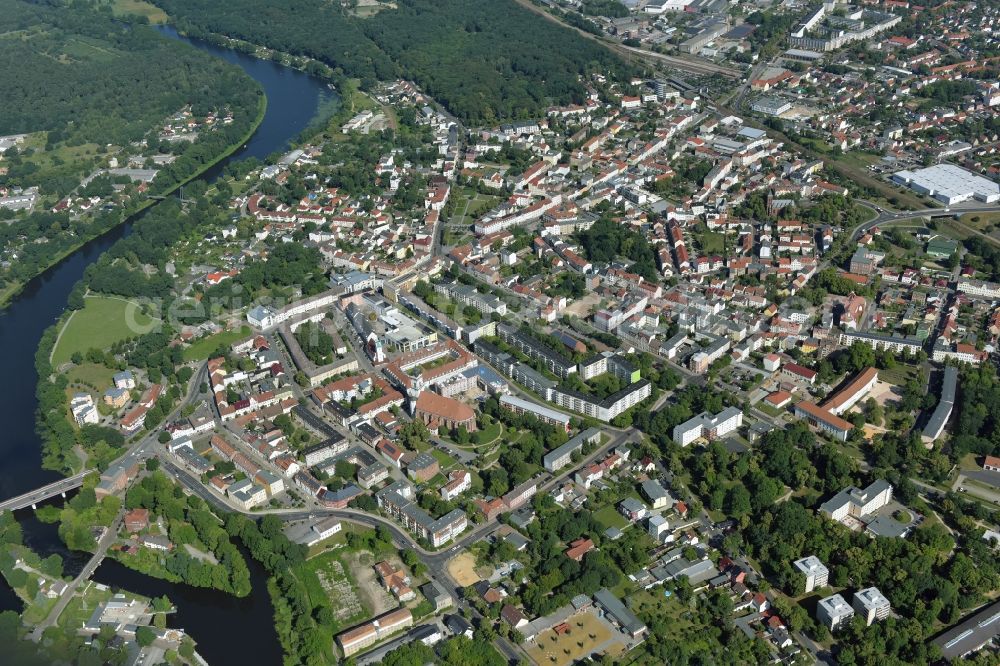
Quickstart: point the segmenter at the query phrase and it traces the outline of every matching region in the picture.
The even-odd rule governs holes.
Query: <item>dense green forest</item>
[[[254,109],[257,101],[246,96],[255,94],[255,86],[240,70],[176,41],[167,39],[146,26],[125,24],[113,20],[110,10],[55,0],[33,3],[16,0],[0,0],[5,32],[0,37],[0,61],[18,66],[0,68],[0,85],[4,92],[4,112],[0,117],[0,134],[47,131],[50,146],[65,139],[73,143],[121,144],[143,138],[154,125],[189,103],[203,111],[235,104]]]
[[[367,19],[355,18],[338,4],[317,0],[290,0],[279,5],[263,0],[234,0],[224,3],[210,3],[199,0],[155,0],[185,31],[198,36],[219,33],[296,55],[313,57],[330,65],[340,74],[361,79],[364,86],[371,86],[376,80],[403,77],[413,80],[456,115],[478,125],[499,119],[537,116],[549,103],[581,102],[584,90],[578,76],[596,70],[624,73],[625,65],[606,49],[535,15],[510,0],[398,0],[398,9],[386,9]]]

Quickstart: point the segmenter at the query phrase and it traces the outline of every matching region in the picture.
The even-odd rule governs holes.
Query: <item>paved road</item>
[[[604,35],[596,35],[582,30],[563,21],[558,17],[533,4],[528,0],[515,0],[525,8],[545,18],[577,33],[586,39],[600,43],[607,48],[628,58],[637,57],[650,62],[670,67],[671,69],[690,72],[697,74],[720,74],[735,78],[743,75],[737,70],[719,65],[706,60],[693,57],[685,57],[669,56],[635,47],[629,47],[619,42],[611,40]]]
[[[88,469],[73,476],[62,479],[37,489],[28,492],[0,503],[0,511],[7,510],[15,510],[34,505],[47,499],[82,486],[84,477],[95,470]]]
[[[1000,205],[975,204],[967,206],[944,208],[929,208],[911,211],[892,211],[872,202],[859,199],[855,199],[856,202],[872,210],[877,213],[877,217],[856,227],[851,236],[852,242],[874,227],[893,222],[914,219],[926,216],[959,215],[967,213],[983,213],[1000,212]]]
[[[45,630],[56,623],[60,615],[74,596],[81,583],[87,581],[104,559],[108,549],[117,539],[119,529],[124,516],[124,509],[121,509],[112,524],[98,543],[96,551],[77,576],[67,587],[47,617],[37,625],[31,635],[31,639],[37,642],[41,639]]]

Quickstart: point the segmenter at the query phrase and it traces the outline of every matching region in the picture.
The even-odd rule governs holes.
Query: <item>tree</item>
[[[149,647],[156,639],[155,632],[147,626],[141,626],[136,629],[135,635],[137,643],[142,647]]]
[[[145,463],[145,467],[147,471],[153,472],[157,471],[160,467],[160,462],[158,458],[154,457],[149,457]]]
[[[726,493],[725,510],[727,514],[737,518],[749,514],[751,510],[751,499],[749,491],[742,484],[738,484],[731,487]]]

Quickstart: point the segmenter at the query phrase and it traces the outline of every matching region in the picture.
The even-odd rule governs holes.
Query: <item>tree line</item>
[[[215,32],[299,56],[314,57],[333,68],[335,77],[359,78],[367,89],[377,81],[401,77],[413,80],[457,116],[473,124],[487,124],[508,118],[539,117],[548,105],[583,101],[585,90],[578,77],[594,72],[625,74],[630,68],[605,48],[580,37],[575,32],[539,18],[511,0],[399,0],[395,9],[384,9],[374,16],[362,19],[352,15],[349,8],[319,0],[295,0],[278,5],[262,0],[237,0],[223,4],[184,0],[156,0],[188,33],[202,37]]]

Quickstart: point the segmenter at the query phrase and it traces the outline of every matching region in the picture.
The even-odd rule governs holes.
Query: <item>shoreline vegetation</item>
[[[27,31],[32,39],[0,39],[0,53],[23,67],[5,70],[0,82],[9,92],[11,112],[0,118],[0,134],[24,135],[20,148],[5,155],[5,172],[0,175],[0,186],[38,189],[33,210],[18,214],[3,210],[0,242],[9,261],[0,276],[0,310],[13,302],[31,280],[58,265],[89,242],[132,220],[233,154],[258,130],[267,108],[261,87],[241,68],[152,28],[144,15],[115,15],[110,4],[56,6],[19,0],[0,0],[12,34]],[[155,180],[125,172],[101,174],[101,169],[125,167],[155,169]],[[118,9],[143,5],[142,0],[121,0]]]
[[[38,269],[32,277],[26,280],[14,281],[0,291],[0,312],[10,305],[23,290],[27,284],[51,270],[78,251],[87,244],[102,237],[123,225],[132,222],[151,207],[162,202],[159,198],[146,197],[136,208],[123,212],[119,221],[100,230],[96,233],[80,238],[79,242],[67,248]],[[238,142],[232,144],[211,161],[204,164],[197,170],[182,180],[174,184],[162,193],[154,196],[167,198],[184,186],[195,180],[243,147],[254,135],[264,118],[267,108],[267,99],[262,90],[258,97],[258,109],[255,117],[247,131]]]

